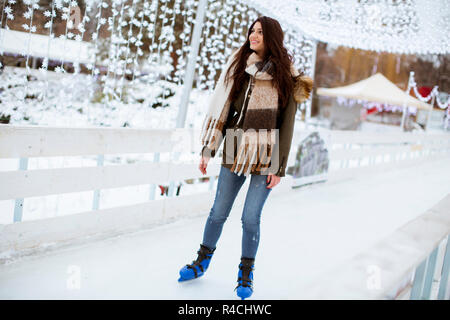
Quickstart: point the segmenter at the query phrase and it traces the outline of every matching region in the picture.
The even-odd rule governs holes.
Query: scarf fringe
[[[258,55],[254,54],[249,57],[245,71],[255,78],[255,84],[247,108],[248,112],[244,121],[243,128],[246,128],[238,141],[238,149],[231,170],[239,175],[248,176],[252,171],[261,174],[268,174],[271,167],[275,165],[272,160],[274,149],[278,140],[275,125],[266,115],[268,110],[276,111],[278,106],[277,91],[266,82],[271,79],[270,74],[263,67],[260,71],[256,64]],[[224,128],[230,108],[229,94],[233,83],[225,85],[225,74],[235,57],[235,53],[231,55],[222,71],[213,93],[208,103],[208,112],[203,122],[200,137],[202,146],[216,152],[224,138]],[[296,77],[298,84],[295,91],[294,100],[307,98],[312,87],[312,81],[302,75],[291,65],[291,74]],[[255,130],[250,128],[264,128]],[[260,134],[262,129],[266,133]]]
[[[219,133],[221,134],[224,124],[223,122],[218,119],[214,119],[213,117],[209,116],[210,117],[206,117],[202,126],[201,137],[201,141],[202,145],[207,147],[207,148],[211,150],[215,150],[217,145],[221,140],[215,138],[218,137]]]
[[[268,169],[272,158],[272,151],[276,143],[276,130],[268,130],[266,138],[258,139],[264,136],[259,133],[254,131],[248,132],[244,132],[243,136],[239,145],[238,151],[230,171],[240,175],[248,176],[254,170],[262,172]]]

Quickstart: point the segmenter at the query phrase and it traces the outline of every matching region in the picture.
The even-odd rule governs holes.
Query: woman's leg
[[[254,259],[258,248],[260,236],[260,220],[263,207],[266,200],[269,194],[272,189],[268,189],[266,181],[267,177],[266,175],[252,175],[251,178],[249,188],[246,197],[242,217],[241,219],[243,231],[242,242],[242,258]]]
[[[214,203],[207,220],[204,231],[202,244],[211,249],[216,249],[216,244],[221,234],[224,222],[225,222],[230,212],[235,199],[246,178],[244,175],[240,176],[230,171],[227,167],[221,166]]]

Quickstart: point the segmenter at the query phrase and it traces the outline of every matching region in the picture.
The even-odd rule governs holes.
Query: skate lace
[[[251,266],[242,265],[238,267],[242,272],[242,277],[238,277],[238,282],[237,288],[236,286],[235,290],[240,286],[244,287],[248,287],[252,288],[252,281],[250,278],[250,273],[253,269],[253,267]],[[241,280],[242,282],[243,283],[239,283]]]
[[[197,271],[196,267],[198,266],[202,273],[204,270],[203,265],[200,263],[206,259],[210,259],[210,256],[209,258],[208,253],[201,250],[200,250],[196,253],[198,253],[198,256],[196,260],[191,263],[193,264],[186,264],[187,268],[192,269],[194,270],[196,277],[197,275]]]

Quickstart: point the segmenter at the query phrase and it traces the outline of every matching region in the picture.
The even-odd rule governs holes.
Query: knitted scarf
[[[278,92],[272,85],[272,74],[273,67],[270,61],[264,64],[256,53],[252,52],[247,60],[245,71],[252,77],[250,83],[254,84],[245,115],[243,109],[239,118],[244,117],[243,130],[238,129],[232,133],[238,138],[237,153],[231,171],[237,174],[248,176],[252,170],[258,171],[262,174],[275,173],[272,168],[278,169],[279,161],[277,153],[272,151],[279,141],[279,134],[276,128],[278,104]],[[232,77],[226,87],[225,82],[225,75],[235,56],[236,52],[231,55],[224,67],[214,90],[209,100],[207,113],[202,125],[201,136],[201,144],[211,150],[217,150],[223,138],[222,131],[229,113],[231,102],[228,98],[233,84]],[[297,70],[291,65],[291,72],[294,77],[299,75]],[[246,88],[246,100],[249,88]],[[231,129],[227,129],[227,134]]]

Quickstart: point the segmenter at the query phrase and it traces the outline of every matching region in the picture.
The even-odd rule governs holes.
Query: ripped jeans
[[[227,167],[221,166],[216,193],[215,199],[206,223],[203,236],[203,245],[211,249],[215,249],[218,240],[221,234],[224,223],[228,217],[235,199],[238,193],[246,179],[244,175],[240,176],[230,171]],[[260,220],[263,207],[266,200],[272,189],[268,189],[266,183],[267,175],[251,175],[250,185],[247,193],[241,219],[243,231],[242,242],[242,253],[241,257],[250,258],[255,258],[259,243],[260,235]]]

